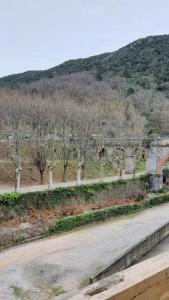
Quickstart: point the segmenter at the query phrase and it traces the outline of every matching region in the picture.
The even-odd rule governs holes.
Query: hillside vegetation
[[[128,110],[128,104],[134,106],[135,112],[135,121],[138,117],[138,113],[146,118],[147,123],[145,130],[148,133],[168,134],[169,130],[168,118],[169,110],[169,35],[163,35],[159,36],[152,36],[138,40],[112,53],[107,53],[83,59],[70,60],[60,65],[44,71],[29,71],[24,73],[7,76],[0,79],[0,86],[3,90],[0,94],[4,96],[4,89],[11,88],[19,89],[22,94],[32,97],[40,97],[47,99],[51,98],[55,99],[60,97],[79,104],[93,105],[102,102],[113,102],[115,107],[119,106],[127,112]],[[120,120],[119,107],[118,114]],[[117,115],[115,108],[114,114]]]
[[[115,75],[119,75],[126,78],[143,76],[153,76],[155,82],[159,83],[163,83],[168,81],[169,71],[169,35],[163,35],[161,36],[151,36],[146,38],[140,39],[116,51],[111,53],[107,53],[83,59],[77,59],[68,61],[60,65],[44,71],[29,71],[21,74],[11,75],[0,79],[1,86],[8,85],[19,85],[22,83],[28,83],[44,78],[52,78],[57,75],[65,75],[79,72],[88,71],[93,71],[97,73],[98,79],[100,79],[104,73],[111,72],[111,76]]]

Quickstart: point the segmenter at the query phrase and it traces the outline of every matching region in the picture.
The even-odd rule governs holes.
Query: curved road
[[[37,241],[9,249],[0,253],[0,299],[5,300],[27,299],[32,300],[41,300],[56,299],[56,295],[63,291],[69,291],[78,289],[88,283],[88,280],[91,273],[98,271],[104,266],[110,263],[115,258],[141,239],[153,231],[158,227],[169,221],[169,203],[140,212],[131,216],[119,218],[108,222],[91,226],[85,227],[77,231]]]

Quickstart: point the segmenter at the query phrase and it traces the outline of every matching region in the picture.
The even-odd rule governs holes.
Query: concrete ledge
[[[169,253],[163,253],[159,255],[142,262],[131,267],[119,273],[118,276],[123,276],[123,280],[118,281],[114,284],[112,277],[108,278],[109,282],[108,286],[106,285],[102,286],[102,289],[96,290],[95,295],[91,296],[86,292],[88,288],[82,291],[76,296],[69,299],[76,300],[85,300],[89,299],[94,300],[140,300],[149,300],[147,299],[156,300],[169,300]],[[93,287],[91,285],[90,289]]]
[[[112,261],[113,262],[101,271],[91,276],[90,281],[92,283],[102,279],[115,273],[125,269],[133,265],[134,264],[148,252],[168,236],[169,236],[169,223],[166,223],[147,236],[139,242],[133,246],[121,255],[116,259]]]

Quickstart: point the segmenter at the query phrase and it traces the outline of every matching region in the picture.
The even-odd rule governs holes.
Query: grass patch
[[[12,290],[15,297],[15,298],[23,300],[30,300],[32,299],[32,295],[29,290],[24,290],[23,288],[19,287],[16,285],[11,285],[10,287]]]
[[[45,298],[46,300],[53,299],[53,298],[58,296],[66,292],[64,290],[62,287],[63,286],[52,286],[47,283],[47,282],[42,281],[40,282],[36,285],[39,290],[45,295]]]
[[[15,285],[11,285],[10,287],[13,291],[14,296],[18,298],[23,299],[24,295],[24,293],[23,289]]]
[[[61,294],[65,293],[64,289],[60,286],[56,287],[53,287],[51,290],[50,296],[52,297],[61,295]]]

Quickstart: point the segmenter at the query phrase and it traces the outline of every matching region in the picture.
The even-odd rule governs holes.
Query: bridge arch
[[[155,191],[156,192],[160,190],[163,186],[163,177],[162,172],[164,165],[167,160],[169,160],[169,138],[158,138],[150,143],[150,144],[147,155],[147,173],[150,174],[149,180],[150,186],[150,190],[154,192]]]
[[[157,163],[157,174],[161,174],[164,166],[165,164],[169,159],[169,154],[168,152],[165,156],[160,159],[159,160]]]
[[[150,144],[150,146],[148,150],[147,161],[147,173],[158,174],[162,174],[162,172],[164,165],[167,160],[169,160],[169,138],[164,138],[166,139],[160,138]]]

